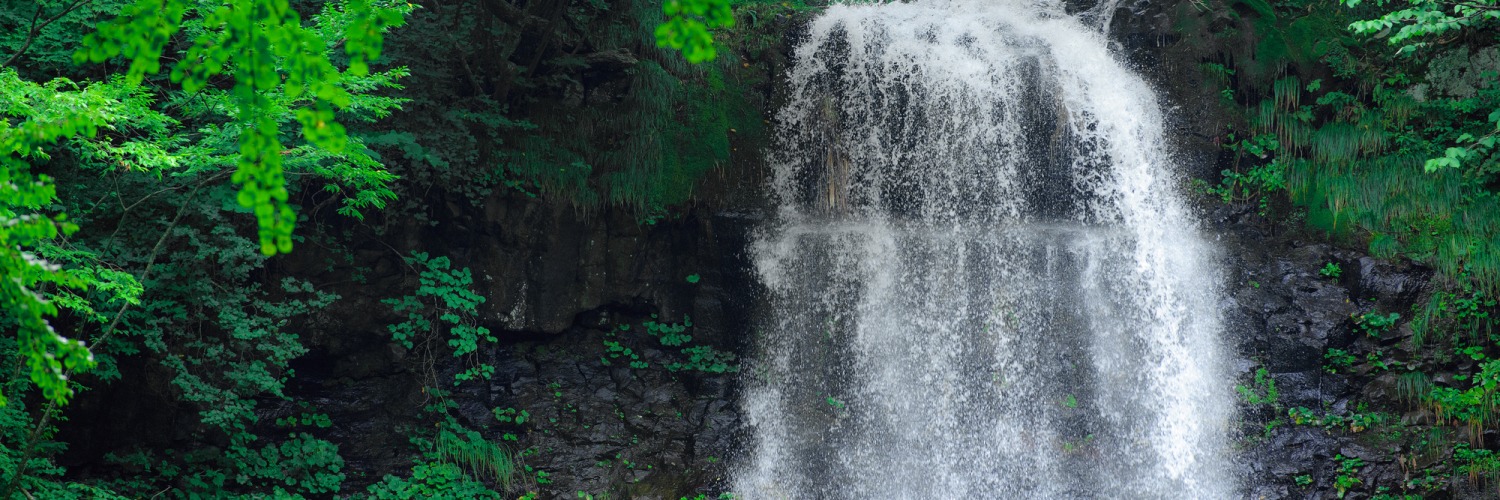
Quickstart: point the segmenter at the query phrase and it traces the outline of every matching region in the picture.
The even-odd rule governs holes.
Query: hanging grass
[[[434,441],[434,449],[439,459],[457,466],[467,475],[477,481],[488,482],[499,486],[503,491],[511,491],[522,476],[521,469],[512,452],[504,446],[485,439],[479,433],[465,429],[441,429]]]

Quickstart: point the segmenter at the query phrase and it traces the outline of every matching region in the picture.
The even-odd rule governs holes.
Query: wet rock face
[[[1219,46],[1233,41],[1205,36],[1201,33],[1182,34],[1175,27],[1184,16],[1198,13],[1189,1],[1120,0],[1111,17],[1107,33],[1118,55],[1126,61],[1156,89],[1165,112],[1168,139],[1179,160],[1180,173],[1191,178],[1216,179],[1223,166],[1223,135],[1232,115],[1223,113],[1218,92],[1221,87],[1207,80],[1199,63],[1209,60],[1223,49]]]
[[[1274,405],[1241,402],[1243,449],[1237,458],[1246,497],[1259,499],[1328,498],[1336,495],[1335,479],[1342,473],[1338,456],[1363,460],[1357,476],[1367,484],[1400,485],[1404,473],[1391,446],[1375,433],[1359,433],[1291,423],[1286,410],[1301,406],[1319,414],[1351,414],[1363,403],[1371,410],[1405,408],[1396,391],[1393,373],[1329,372],[1329,348],[1362,356],[1374,352],[1394,352],[1396,345],[1412,333],[1404,325],[1375,337],[1359,330],[1355,318],[1367,312],[1408,311],[1427,291],[1432,271],[1409,262],[1384,261],[1317,241],[1318,235],[1306,233],[1293,224],[1276,224],[1249,213],[1250,207],[1218,207],[1207,217],[1224,250],[1226,269],[1225,325],[1237,346],[1240,385],[1253,388],[1257,370],[1274,382],[1279,397]],[[1331,263],[1341,270],[1337,277],[1320,272]]]
[[[587,214],[564,203],[549,203],[501,188],[475,207],[453,194],[431,193],[429,220],[409,220],[353,247],[356,264],[368,270],[369,282],[339,287],[338,323],[308,335],[315,353],[300,362],[291,398],[311,398],[336,424],[326,437],[340,446],[351,470],[345,491],[359,491],[385,474],[406,474],[414,453],[406,438],[414,428],[432,423],[422,408],[434,401],[422,389],[431,379],[448,380],[461,369],[453,359],[430,360],[392,345],[386,325],[399,320],[381,300],[416,288],[418,278],[391,250],[450,257],[455,268],[468,267],[485,302],[479,308],[480,324],[495,333],[500,342],[477,355],[497,368],[491,381],[465,384],[450,397],[458,405],[448,413],[490,440],[523,452],[522,463],[535,469],[522,482],[545,498],[574,498],[580,490],[601,498],[676,498],[720,491],[739,425],[734,372],[703,372],[710,364],[682,367],[695,359],[686,349],[711,348],[713,353],[736,355],[748,347],[752,312],[759,290],[743,257],[750,232],[765,209],[762,146],[750,134],[730,134],[732,157],[719,173],[705,176],[694,188],[694,206],[674,207],[671,216],[645,222],[628,210],[604,208]],[[745,64],[739,77],[755,81],[756,102],[772,103],[804,15],[781,13],[758,18],[766,33],[782,32],[787,40],[738,55]],[[684,331],[692,340],[672,347],[644,330],[650,321],[691,326]],[[497,420],[495,409],[525,411],[532,417],[522,426]],[[309,253],[303,270],[316,275],[327,258]],[[616,57],[624,67],[630,54]]]
[[[612,497],[676,499],[722,481],[724,460],[732,451],[732,433],[739,424],[731,389],[731,376],[666,371],[660,364],[672,362],[673,353],[649,347],[637,352],[652,365],[641,370],[620,362],[603,366],[605,332],[589,331],[567,334],[568,344],[517,345],[502,350],[505,378],[494,380],[490,393],[494,405],[527,408],[533,421],[522,430],[521,440],[537,451],[524,459],[527,464],[552,473],[556,481],[541,491],[606,493]]]
[[[740,254],[755,219],[732,213],[694,213],[644,225],[619,213],[586,218],[542,203],[500,198],[481,212],[455,212],[450,228],[410,237],[406,242],[435,255],[445,255],[475,275],[475,288],[489,299],[479,308],[480,322],[500,338],[474,358],[497,368],[491,380],[461,384],[448,398],[457,406],[447,411],[463,425],[521,454],[521,463],[534,468],[517,480],[547,498],[568,498],[580,491],[617,498],[680,498],[720,484],[738,425],[733,372],[704,372],[701,366],[679,366],[692,360],[685,348],[704,347],[732,355],[748,335],[748,319],[756,291]],[[351,472],[345,490],[358,491],[386,474],[405,474],[415,453],[407,438],[434,418],[423,408],[436,402],[423,387],[447,380],[467,366],[446,355],[430,356],[392,344],[384,325],[399,321],[377,293],[396,297],[417,287],[416,276],[388,254],[378,258],[370,283],[339,290],[348,321],[309,337],[314,352],[293,364],[299,373],[287,395],[313,403],[336,423],[324,437],[338,444]],[[682,325],[681,334],[692,337],[680,345],[668,345],[647,324]],[[521,425],[496,418],[495,410],[525,411],[529,418]],[[281,416],[278,408],[268,410],[266,421]]]

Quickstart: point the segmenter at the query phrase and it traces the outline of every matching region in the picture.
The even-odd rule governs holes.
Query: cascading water
[[[743,404],[751,427],[749,456],[736,468],[733,489],[743,498],[1229,498],[1238,490],[1229,470],[1228,432],[1234,406],[1220,333],[1213,251],[1173,192],[1180,187],[1164,143],[1161,112],[1149,86],[1113,58],[1102,35],[1088,23],[1036,2],[918,1],[911,3],[832,6],[813,22],[790,75],[791,101],[781,110],[773,187],[780,211],[756,236],[753,259],[771,294]]]

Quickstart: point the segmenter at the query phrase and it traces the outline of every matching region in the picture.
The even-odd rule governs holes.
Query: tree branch
[[[55,401],[50,401],[42,413],[42,417],[28,437],[16,470],[5,487],[4,495],[8,497],[13,493],[26,473],[30,459],[34,456],[37,443],[50,422],[60,411],[60,405]],[[153,247],[140,281],[144,285],[150,275],[157,258],[164,244],[191,204],[198,190],[208,182],[204,181],[199,183],[188,196],[174,218]],[[116,330],[124,314],[131,305],[127,302],[120,307],[111,323],[95,341],[93,345],[102,345]]]
[[[0,67],[9,66],[25,53],[33,42],[42,29],[75,10],[79,7],[92,1],[93,0],[75,0],[75,2],[56,15],[43,21],[39,26],[36,21],[40,16],[42,8],[39,4],[31,22],[31,28],[28,30],[27,37],[17,52],[0,64]]]

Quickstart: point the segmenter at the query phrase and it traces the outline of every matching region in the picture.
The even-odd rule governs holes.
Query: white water
[[[1162,114],[1150,87],[1115,59],[1092,24],[1034,2],[918,0],[912,3],[831,7],[813,23],[790,76],[791,100],[781,112],[773,187],[781,208],[756,236],[753,259],[770,295],[743,403],[750,425],[749,453],[735,471],[733,489],[742,498],[1227,498],[1235,495],[1227,435],[1234,408],[1216,304],[1218,278],[1211,247],[1174,193],[1180,186],[1162,134]]]

